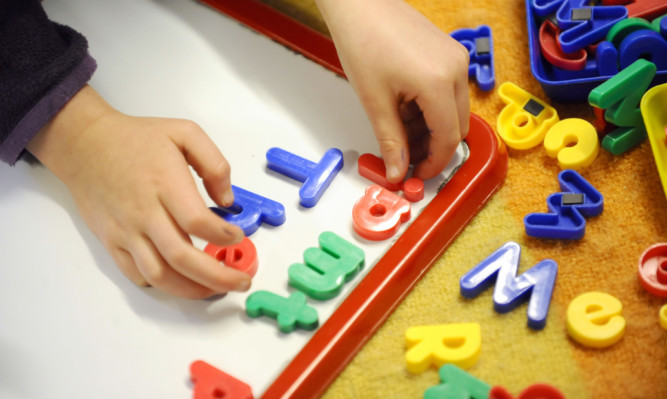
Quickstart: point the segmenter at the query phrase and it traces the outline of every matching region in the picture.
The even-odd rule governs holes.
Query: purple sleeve
[[[88,53],[87,41],[81,34],[70,28],[50,21],[41,6],[39,0],[2,0],[0,4],[0,160],[13,165],[20,157],[31,138],[88,82],[96,68],[96,63]]]

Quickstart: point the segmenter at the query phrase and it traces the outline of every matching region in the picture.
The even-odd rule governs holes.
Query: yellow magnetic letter
[[[501,111],[497,119],[497,131],[501,138],[509,147],[520,150],[533,148],[542,142],[549,128],[560,119],[555,109],[511,82],[504,82],[498,89],[499,96],[507,104]]]
[[[596,158],[599,152],[599,141],[596,129],[590,122],[577,118],[568,118],[560,121],[553,125],[546,134],[544,141],[544,146],[547,153],[552,158],[557,157],[559,165],[562,169],[573,169],[577,170],[585,167],[591,164]]]
[[[620,315],[622,311],[622,305],[620,301],[614,297],[608,294],[600,292],[588,292],[576,297],[569,305],[567,311],[567,329],[570,336],[575,340],[583,345],[591,347],[600,348],[611,346],[621,339],[625,330],[625,319]]]
[[[406,331],[406,340],[408,349],[406,353],[407,369],[413,373],[420,373],[424,371],[433,363],[437,368],[447,363],[451,363],[465,370],[475,364],[479,357],[481,349],[481,331],[478,323],[462,323],[460,324],[445,324],[441,325],[412,327]]]

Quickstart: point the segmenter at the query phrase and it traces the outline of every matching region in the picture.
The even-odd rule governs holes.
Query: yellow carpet
[[[405,331],[412,326],[465,322],[479,322],[482,330],[482,351],[478,362],[467,371],[490,385],[502,385],[515,395],[536,382],[546,382],[558,388],[569,398],[667,398],[667,332],[659,326],[658,311],[667,300],[650,295],[640,285],[637,275],[638,256],[650,245],[667,241],[667,205],[648,141],[622,156],[613,156],[602,149],[596,161],[580,173],[604,195],[604,212],[588,220],[584,239],[574,242],[548,241],[527,237],[522,220],[527,213],[547,211],[546,197],[560,191],[557,176],[560,170],[555,159],[549,158],[541,146],[525,151],[509,150],[509,170],[503,186],[327,391],[325,398],[421,398],[426,389],[439,383],[436,367],[416,375],[409,373],[405,365]],[[593,120],[591,107],[584,104],[560,104],[549,101],[530,70],[524,0],[407,0],[444,31],[489,25],[493,32],[497,88],[502,82],[510,81],[553,105],[561,118],[576,117]],[[540,332],[526,327],[526,303],[506,315],[493,311],[492,289],[469,301],[459,294],[459,277],[510,239],[523,247],[519,274],[544,258],[555,259],[559,269],[546,327]],[[603,291],[621,300],[627,325],[625,335],[620,342],[606,349],[588,349],[567,337],[564,311],[575,296],[591,291]],[[485,94],[471,82],[471,110],[494,126],[498,114],[504,105],[495,90]],[[312,0],[264,0],[276,7],[281,7],[326,33]]]

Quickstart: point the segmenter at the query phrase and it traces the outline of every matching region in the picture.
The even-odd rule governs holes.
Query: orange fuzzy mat
[[[637,274],[638,257],[651,245],[667,241],[667,204],[649,143],[645,143],[617,157],[603,150],[593,164],[579,172],[604,195],[604,210],[601,215],[588,219],[584,238],[578,241],[549,241],[529,237],[524,233],[523,219],[528,213],[547,212],[546,197],[560,190],[557,178],[560,169],[555,159],[548,157],[542,145],[526,151],[509,150],[509,168],[505,183],[375,335],[329,388],[324,398],[421,398],[426,389],[439,383],[436,367],[415,375],[407,371],[405,361],[405,332],[409,327],[450,323],[477,322],[481,325],[482,341],[481,357],[467,372],[491,385],[502,385],[515,396],[533,383],[544,382],[559,388],[567,398],[667,398],[667,331],[659,326],[658,311],[667,300],[649,294],[640,285]],[[492,28],[495,55],[496,89],[483,93],[471,82],[471,109],[493,126],[504,104],[496,92],[502,82],[511,81],[555,107],[561,119],[577,117],[593,121],[592,108],[585,103],[563,104],[550,101],[530,71],[525,4],[524,0],[407,0],[445,32],[486,24]],[[506,315],[494,312],[491,287],[473,300],[464,299],[459,292],[459,278],[507,241],[517,241],[522,247],[520,274],[545,257],[556,260],[559,269],[546,326],[541,332],[532,330],[526,326],[526,302]],[[589,349],[575,342],[567,336],[565,313],[568,305],[576,296],[590,291],[605,292],[621,300],[627,326],[621,342],[604,349]],[[263,0],[323,31],[327,32],[312,0]]]

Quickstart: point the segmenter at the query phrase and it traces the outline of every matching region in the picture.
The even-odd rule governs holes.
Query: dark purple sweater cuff
[[[77,92],[86,85],[92,76],[97,66],[96,62],[89,54],[80,62],[64,80],[45,95],[19,122],[0,146],[0,160],[13,165],[18,161],[28,143],[42,127],[52,119]]]

